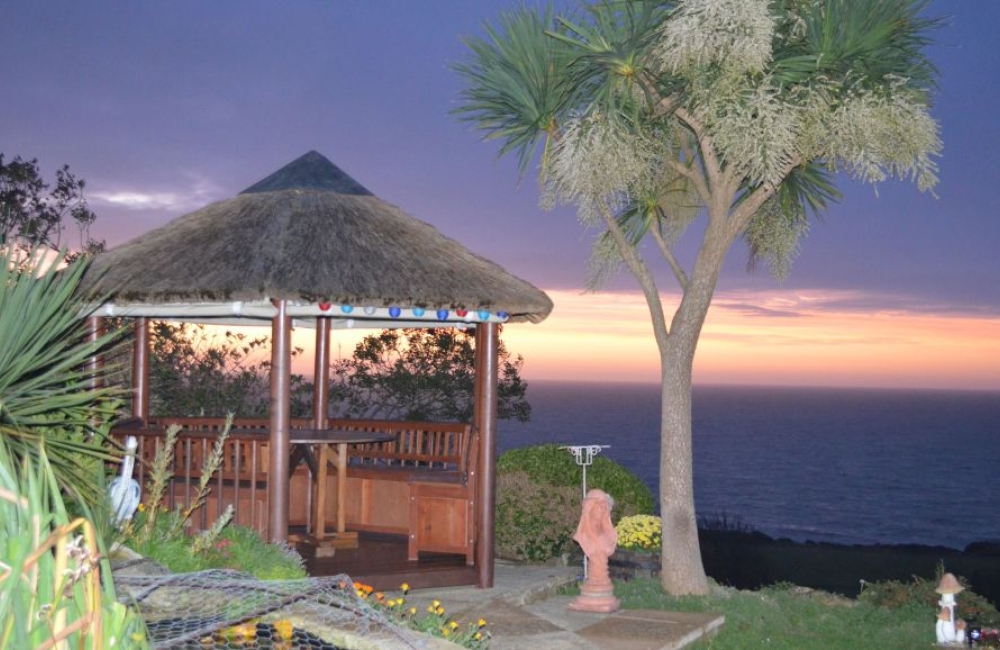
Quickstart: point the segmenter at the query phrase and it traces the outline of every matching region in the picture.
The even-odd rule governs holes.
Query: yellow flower
[[[415,615],[417,611],[416,607],[410,607],[409,611],[408,609],[410,616]]]
[[[447,628],[442,628],[442,634],[444,637],[448,637],[450,634],[450,630]]]
[[[477,624],[479,628],[485,627],[487,625],[487,621],[483,618],[480,618]]]
[[[481,640],[482,640],[483,636],[482,633],[477,631],[474,636],[473,638],[478,641]]]
[[[139,512],[145,512],[146,508],[146,506],[144,503],[140,503],[137,508]]]
[[[280,639],[285,640],[291,640],[293,636],[293,624],[288,619],[275,622],[273,625]]]
[[[449,627],[453,630],[457,629],[460,625],[454,620],[449,622]]]
[[[410,590],[410,586],[408,583],[404,582],[400,587],[401,591],[405,594]]]
[[[244,639],[252,639],[256,638],[257,630],[257,623],[252,621],[250,622],[238,625],[225,629],[222,633],[223,637],[230,641],[238,641]]]

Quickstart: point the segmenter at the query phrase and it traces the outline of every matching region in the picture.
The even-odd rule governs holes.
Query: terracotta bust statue
[[[614,553],[617,543],[617,533],[611,520],[612,498],[601,490],[592,488],[583,500],[581,518],[577,529],[573,537],[580,545],[589,560],[589,570],[587,576],[581,586],[581,596],[569,605],[571,609],[606,612],[618,610],[618,601],[613,594],[613,585],[609,577],[608,558]]]
[[[596,579],[608,580],[608,557],[614,553],[617,543],[617,533],[611,519],[612,498],[600,489],[591,489],[583,501],[581,519],[573,538],[577,541],[588,558],[590,566],[590,575]]]

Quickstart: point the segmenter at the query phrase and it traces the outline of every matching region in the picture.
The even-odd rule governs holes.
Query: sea
[[[919,544],[963,549],[972,542],[1000,540],[1000,392],[920,390],[716,386],[693,387],[693,452],[695,505],[699,516],[737,523],[775,538],[843,544]],[[533,411],[529,423],[501,421],[498,427],[498,452],[534,444],[607,445],[601,452],[634,472],[657,494],[659,477],[659,386],[650,384],[614,384],[530,381],[527,395]]]

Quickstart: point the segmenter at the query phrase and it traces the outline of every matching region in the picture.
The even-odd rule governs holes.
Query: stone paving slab
[[[473,608],[462,614],[462,618],[470,622],[474,622],[482,618],[488,621],[489,630],[493,636],[498,637],[537,635],[563,631],[561,627],[535,614],[532,607],[520,607],[501,601],[492,601],[481,606]]]
[[[602,648],[621,650],[678,650],[718,630],[724,622],[724,616],[710,613],[675,612],[652,610],[623,610],[610,615],[606,618],[576,632],[581,637]]]

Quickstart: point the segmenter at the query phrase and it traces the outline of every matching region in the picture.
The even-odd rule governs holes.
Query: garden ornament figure
[[[941,599],[937,602],[940,608],[936,623],[936,636],[938,645],[957,646],[965,646],[965,621],[955,618],[955,609],[956,605],[955,594],[965,590],[952,573],[947,573],[942,576],[940,583],[935,591],[941,595]]]
[[[587,494],[587,468],[593,464],[595,456],[600,453],[604,449],[610,448],[610,445],[600,445],[590,444],[588,445],[562,446],[560,449],[569,451],[573,456],[577,465],[581,467],[582,471],[582,498],[586,498]],[[589,570],[587,557],[585,555],[583,565],[585,578],[588,574]]]
[[[115,524],[120,524],[131,519],[140,502],[141,496],[141,489],[137,481],[132,478],[136,451],[138,444],[136,436],[129,436],[126,441],[126,453],[122,460],[121,471],[120,475],[111,481],[108,488],[113,514],[113,520]]]
[[[581,519],[573,538],[578,542],[588,559],[589,571],[580,587],[580,596],[569,604],[569,609],[578,611],[601,612],[613,612],[619,610],[619,600],[613,595],[613,584],[609,576],[608,559],[615,551],[617,543],[617,533],[611,519],[611,511],[614,503],[612,498],[601,490],[592,488],[583,500]]]

